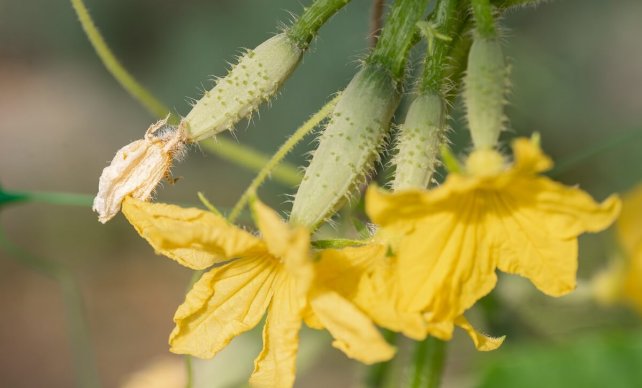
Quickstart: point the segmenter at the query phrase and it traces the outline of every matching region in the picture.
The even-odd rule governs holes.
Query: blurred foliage
[[[505,17],[506,52],[511,57],[513,86],[508,113],[511,129],[504,138],[540,131],[544,148],[561,165],[584,153],[592,154],[560,172],[557,178],[568,184],[579,184],[600,199],[612,191],[625,191],[642,179],[639,150],[642,146],[642,90],[642,52],[640,48],[642,1],[564,0],[513,12]],[[7,191],[0,192],[0,203],[25,199],[21,189],[94,192],[99,172],[117,148],[141,135],[152,118],[124,93],[104,70],[84,35],[67,1],[5,0],[0,1],[0,114],[0,177]],[[181,299],[190,273],[155,255],[121,219],[102,227],[88,209],[37,205],[0,207],[7,238],[38,256],[66,264],[80,278],[80,288],[86,298],[100,378],[106,386],[116,386],[158,354],[166,353],[166,337],[171,329],[171,314]],[[623,326],[639,328],[639,319],[581,303],[534,298],[531,284],[515,293],[504,277],[499,284],[515,303],[511,305],[503,298],[491,304],[498,322],[486,322],[491,335],[509,334],[505,347],[494,353],[478,353],[459,335],[449,353],[446,387],[637,387],[642,380],[642,337],[636,333],[595,334]],[[290,19],[288,11],[298,12],[309,0],[188,0],[179,2],[167,0],[87,0],[87,5],[110,46],[133,74],[173,109],[184,114],[189,110],[188,98],[198,97],[212,75],[221,75],[240,47],[253,47],[278,30],[277,22]],[[0,260],[0,299],[6,318],[0,326],[0,386],[35,386],[66,387],[72,383],[68,336],[60,323],[64,308],[49,280],[38,277],[9,260]],[[350,79],[368,44],[369,1],[355,1],[324,27],[301,65],[270,107],[234,133],[239,141],[271,154],[291,133]],[[181,184],[159,190],[159,200],[196,203],[195,192],[201,190],[218,208],[231,206],[254,175],[197,150],[175,170]],[[301,387],[344,386],[356,378],[355,365],[333,351],[317,359],[311,369],[300,376]],[[580,277],[589,278],[613,252],[609,234],[581,238]],[[453,115],[453,151],[456,155],[468,149],[469,140],[459,103]],[[272,205],[287,208],[282,186],[267,185],[260,195]],[[301,165],[314,142],[305,140],[287,159]],[[225,370],[230,358],[201,363],[213,370]],[[251,369],[251,355],[244,361],[233,355],[232,362]],[[255,353],[253,336],[243,353]],[[413,58],[416,71],[422,47],[418,47]]]
[[[484,367],[480,384],[475,385],[479,388],[541,388],[567,388],[571,387],[594,388],[629,388],[641,386],[642,377],[642,334],[638,332],[621,333],[607,333],[579,338],[563,345],[546,345],[538,344],[522,345],[517,348],[506,349],[489,358],[494,359]]]

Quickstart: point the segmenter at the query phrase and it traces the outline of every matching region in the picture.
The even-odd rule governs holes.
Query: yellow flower
[[[627,302],[642,315],[642,184],[623,197],[623,211],[617,222],[617,238],[622,252],[612,261],[607,269],[596,276],[593,280],[593,290],[596,297],[601,303],[610,304],[620,300]]]
[[[184,360],[177,356],[163,357],[152,361],[145,365],[142,369],[135,372],[122,384],[121,388],[147,388],[151,387],[158,388],[168,388],[183,387],[187,385],[187,379],[186,366]]]
[[[619,213],[620,201],[614,195],[599,205],[586,193],[575,187],[568,187],[537,174],[552,167],[552,161],[543,154],[534,140],[518,139],[513,144],[515,161],[512,165],[506,164],[501,154],[489,149],[473,151],[467,160],[464,173],[450,173],[443,185],[433,190],[407,190],[391,194],[375,189],[368,190],[366,201],[367,214],[381,227],[380,232],[389,238],[391,250],[397,258],[398,286],[398,309],[408,312],[423,312],[428,323],[451,331],[452,323],[477,301],[495,287],[497,269],[529,278],[538,289],[551,296],[560,296],[573,290],[576,285],[577,254],[577,237],[584,232],[597,232],[609,226]]]
[[[623,203],[623,207],[624,211],[618,220],[617,227],[617,231],[620,243],[627,261],[627,268],[623,283],[623,293],[626,300],[642,315],[642,184],[625,196]]]
[[[640,314],[642,314],[642,241],[640,241],[634,250],[630,252],[628,259],[628,266],[623,281],[623,289],[624,299],[628,301],[638,312]]]
[[[262,237],[257,237],[231,224],[216,214],[193,208],[183,208],[166,204],[151,204],[128,197],[123,204],[123,213],[140,234],[159,252],[192,269],[203,269],[214,266],[196,282],[177,311],[174,318],[176,326],[170,336],[171,351],[206,358],[212,357],[238,335],[255,327],[268,310],[263,335],[263,349],[256,361],[250,383],[255,386],[289,387],[294,383],[298,335],[303,317],[311,310],[318,319],[318,327],[328,329],[335,339],[334,345],[351,357],[366,363],[381,362],[394,356],[394,349],[385,342],[368,317],[337,293],[314,285],[314,269],[309,250],[309,233],[304,227],[293,228],[284,223],[276,213],[257,200],[251,206]]]
[[[618,239],[625,252],[630,253],[634,252],[642,242],[642,185],[640,185],[624,196],[623,201],[623,211],[617,222],[617,231]]]
[[[389,252],[387,245],[373,241],[362,246],[339,249],[328,249],[321,252],[317,267],[317,275],[320,282],[338,292],[368,314],[377,324],[393,331],[401,332],[412,339],[421,340],[430,335],[446,340],[452,339],[453,325],[459,326],[467,332],[478,350],[487,351],[496,349],[503,343],[504,337],[494,338],[479,333],[462,315],[447,324],[430,324],[424,317],[422,312],[405,310],[399,303],[401,284],[403,280],[398,277],[397,258]],[[380,234],[374,238],[380,239]]]

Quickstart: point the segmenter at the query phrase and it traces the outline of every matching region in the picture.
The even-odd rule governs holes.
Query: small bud
[[[467,117],[474,146],[478,149],[495,147],[499,138],[500,133],[504,128],[506,119],[503,110],[508,87],[508,67],[506,66],[500,43],[497,39],[491,39],[476,37],[470,49],[467,72],[464,80],[465,88],[463,94],[464,100],[467,110]]]
[[[442,97],[431,93],[418,96],[411,104],[404,123],[400,128],[397,146],[397,154],[394,160],[396,168],[393,185],[394,191],[410,188],[426,188],[436,168],[441,145],[444,139],[446,116],[445,102]]]
[[[188,141],[196,142],[207,138],[225,130],[233,128],[236,123],[250,115],[263,102],[273,96],[281,85],[292,72],[301,59],[303,51],[294,44],[286,34],[282,33],[267,40],[253,50],[247,51],[232,68],[226,76],[218,80],[214,88],[204,94],[182,121],[181,125],[185,130]]]
[[[391,119],[399,101],[399,93],[395,83],[387,72],[374,65],[368,65],[358,72],[342,94],[327,126],[320,138],[319,145],[316,150],[295,197],[290,219],[292,223],[312,228],[325,219],[331,216],[349,195],[353,188],[364,181],[379,156],[379,149],[383,144],[388,131]]]
[[[122,201],[128,196],[143,200],[149,199],[152,193],[160,181],[165,177],[169,177],[169,173],[173,160],[182,156],[185,144],[185,135],[181,130],[168,125],[164,119],[149,127],[143,139],[135,141],[123,147],[117,152],[110,165],[103,170],[99,182],[99,190],[94,200],[92,209],[98,213],[100,222],[104,223],[108,221],[120,211]]]

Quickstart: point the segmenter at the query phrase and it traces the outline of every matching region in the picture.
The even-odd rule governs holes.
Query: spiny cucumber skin
[[[404,124],[400,127],[397,145],[397,153],[394,159],[394,163],[396,167],[393,185],[394,191],[413,188],[426,188],[428,185],[437,166],[440,145],[443,141],[445,136],[446,114],[445,101],[441,96],[428,92],[417,97],[411,104],[406,116]]]
[[[231,69],[225,77],[219,79],[214,88],[206,92],[182,121],[183,126],[190,141],[196,142],[212,136],[225,130],[232,129],[236,123],[249,116],[262,102],[267,101],[275,94],[281,85],[294,70],[302,57],[303,51],[297,47],[284,32],[267,40],[253,50],[248,50]]]
[[[476,149],[494,148],[497,144],[501,132],[505,126],[506,119],[503,111],[509,84],[508,75],[508,68],[505,61],[499,40],[476,37],[470,50],[468,61],[468,69],[464,80],[465,88],[463,94],[464,100],[467,110],[467,118],[473,142]]]
[[[319,223],[332,216],[348,197],[355,185],[361,183],[371,171],[387,135],[392,117],[399,101],[400,95],[395,83],[388,74],[375,65],[366,65],[352,80],[343,93],[323,133],[319,139],[319,145],[314,154],[295,197],[290,219],[293,224],[302,225],[314,229]]]

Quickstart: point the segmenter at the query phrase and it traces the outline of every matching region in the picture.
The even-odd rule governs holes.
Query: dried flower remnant
[[[300,61],[303,51],[283,32],[266,41],[253,50],[249,50],[230,71],[228,75],[218,80],[214,88],[203,95],[177,127],[167,125],[166,119],[151,126],[148,130],[144,139],[133,142],[119,150],[109,167],[104,170],[99,182],[99,192],[95,199],[93,209],[99,213],[99,220],[104,223],[118,213],[123,199],[128,195],[144,200],[148,199],[161,179],[168,174],[172,161],[181,154],[185,143],[200,141],[224,131],[233,129],[234,125],[244,118],[248,117],[257,109],[261,102],[268,101],[274,94]]]
[[[173,160],[180,158],[183,153],[186,142],[184,133],[181,126],[177,128],[167,124],[167,118],[150,126],[143,139],[137,140],[123,147],[118,151],[108,167],[104,169],[99,180],[99,190],[94,200],[92,209],[98,213],[99,222],[105,223],[115,216],[120,210],[122,202],[127,195],[142,200],[146,200],[150,198],[154,190],[163,178],[170,176],[170,170]]]

